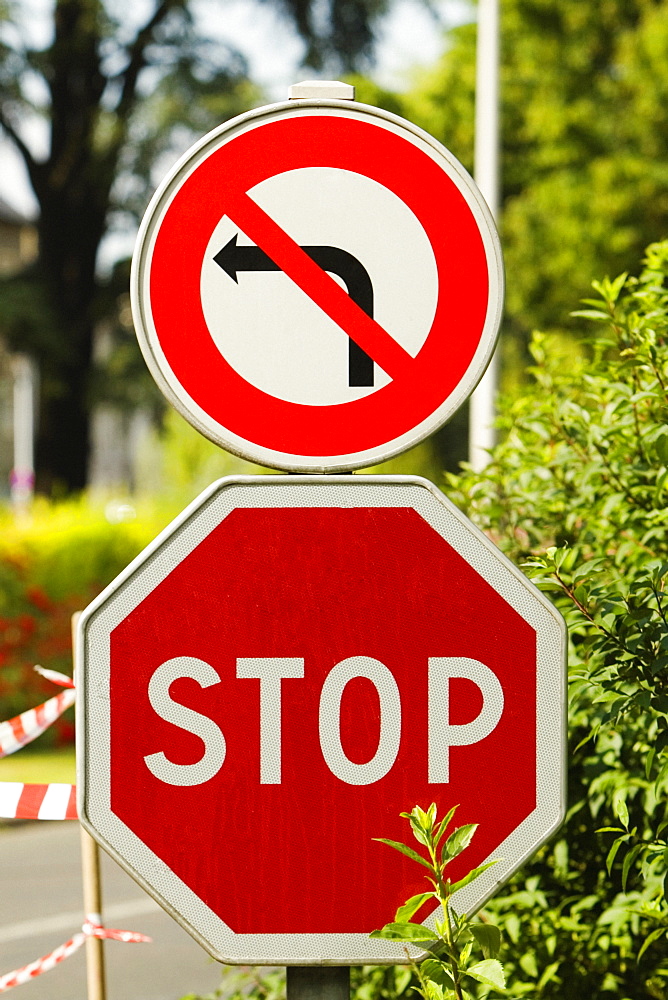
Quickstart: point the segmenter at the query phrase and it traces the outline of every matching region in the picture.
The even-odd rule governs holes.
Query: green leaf
[[[458,828],[449,836],[444,845],[441,860],[451,860],[458,856],[468,847],[479,824],[468,824]]]
[[[519,959],[519,963],[521,968],[524,973],[534,979],[538,978],[538,967],[535,955],[533,952],[529,951],[521,955]]]
[[[644,942],[638,953],[637,961],[639,962],[645,952],[652,944],[663,936],[668,934],[668,930],[664,927],[662,927],[652,931],[647,937]]]
[[[429,842],[429,832],[431,825],[429,815],[416,805],[410,814],[408,814],[408,818],[411,825],[412,833],[416,840],[424,846],[428,846]]]
[[[391,847],[415,861],[418,862],[434,873],[434,870],[429,862],[408,846],[398,842],[382,838],[372,838]]]
[[[547,966],[543,972],[536,986],[537,991],[540,992],[544,987],[546,985],[555,978],[560,965],[560,962],[554,962]]]
[[[655,452],[658,459],[661,464],[666,464],[668,461],[668,433],[664,432],[657,437],[654,443]]]
[[[434,898],[434,893],[426,892],[412,897],[402,906],[396,911],[395,920],[396,923],[408,923],[414,915],[429,898]]]
[[[636,844],[625,856],[622,868],[622,886],[624,893],[626,890],[627,882],[631,866],[635,861],[639,854],[644,848],[645,844]]]
[[[434,931],[420,924],[404,923],[388,923],[383,928],[371,932],[370,937],[402,941],[432,941],[435,937]]]
[[[514,944],[517,944],[519,940],[521,928],[520,920],[516,913],[509,913],[505,921],[504,929],[506,934]]]
[[[628,809],[625,800],[622,798],[618,798],[614,804],[614,808],[615,814],[626,829],[628,829],[629,817]]]
[[[435,927],[436,933],[440,939],[446,939],[447,930],[447,926],[445,921],[440,921],[437,919],[435,919]]]
[[[449,811],[442,821],[439,824],[434,835],[434,847],[436,848],[450,823],[459,805],[454,805]]]
[[[450,886],[450,891],[453,893],[474,881],[477,877],[489,868],[498,863],[499,859],[495,859],[493,860],[473,869],[465,876],[460,880]]]
[[[431,980],[427,980],[425,984],[426,1000],[445,1000],[444,995],[443,987],[439,984]]]
[[[500,948],[501,940],[501,934],[499,928],[492,924],[488,923],[477,923],[470,926],[470,930],[476,940],[481,947],[485,958],[492,959],[497,956]]]
[[[494,959],[488,959],[471,966],[466,970],[466,974],[477,981],[495,988],[498,990],[505,990],[505,979],[502,964]]]
[[[570,316],[593,320],[601,322],[609,322],[610,318],[609,314],[599,310],[590,309],[588,310],[579,310],[571,312]]]
[[[396,994],[399,995],[403,994],[411,982],[412,978],[412,970],[410,967],[398,966],[395,969],[395,986]]]
[[[455,984],[452,978],[446,969],[443,963],[434,958],[430,958],[421,963],[420,970],[421,974],[425,978],[433,981],[449,989],[454,989]]]
[[[461,968],[465,968],[469,961],[473,946],[473,940],[474,939],[470,938],[461,950],[459,958],[459,964]]]
[[[608,853],[606,861],[606,867],[609,876],[611,874],[611,870],[616,856],[622,844],[626,838],[626,834],[624,837],[618,838],[614,841]]]

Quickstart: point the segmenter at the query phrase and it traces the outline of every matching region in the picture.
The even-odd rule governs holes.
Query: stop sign
[[[565,631],[561,618],[547,600],[433,485],[411,477],[264,477],[218,481],[195,502],[83,613],[79,636],[79,813],[88,831],[218,960],[248,964],[348,964],[405,960],[401,944],[368,938],[408,897],[425,889],[421,868],[373,838],[406,839],[407,825],[398,813],[435,801],[441,814],[458,802],[457,822],[481,824],[472,844],[451,868],[453,878],[495,856],[504,859],[457,896],[458,908],[475,909],[560,824],[564,806]]]

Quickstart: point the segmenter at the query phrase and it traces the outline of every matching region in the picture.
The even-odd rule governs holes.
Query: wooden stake
[[[84,912],[86,921],[102,926],[102,909],[99,846],[81,826],[81,846]],[[87,975],[87,992],[88,1000],[106,1000],[106,993],[104,959],[104,942],[101,938],[88,937],[85,943]],[[81,612],[76,612],[71,619],[73,658],[75,682],[77,669],[76,654],[76,628]]]
[[[81,841],[83,888],[85,919],[92,923],[102,925],[101,883],[100,878],[99,849],[97,844],[81,826]],[[88,937],[85,944],[87,975],[87,990],[88,1000],[106,1000],[103,940],[95,937]]]

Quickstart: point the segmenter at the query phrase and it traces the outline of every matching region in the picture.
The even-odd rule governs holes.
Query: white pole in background
[[[498,219],[499,203],[499,0],[479,0],[476,57],[474,178],[486,201],[494,218]],[[495,401],[498,377],[498,348],[471,399],[469,414],[469,461],[475,471],[482,471],[490,460],[489,451],[495,444]]]
[[[34,404],[35,376],[34,363],[27,355],[17,354],[12,360],[14,382],[13,391],[13,467],[10,479],[12,505],[16,514],[26,513],[32,500],[34,489]]]

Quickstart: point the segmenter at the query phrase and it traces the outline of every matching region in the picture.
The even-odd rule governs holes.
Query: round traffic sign
[[[293,101],[251,112],[210,133],[184,156],[157,192],[144,219],[133,266],[132,294],[136,328],[147,363],[164,393],[196,428],[226,449],[266,465],[298,471],[338,471],[372,465],[414,445],[445,422],[474,389],[491,357],[500,321],[503,289],[501,254],[493,219],[472,180],[450,153],[427,134],[394,115],[347,101]]]

